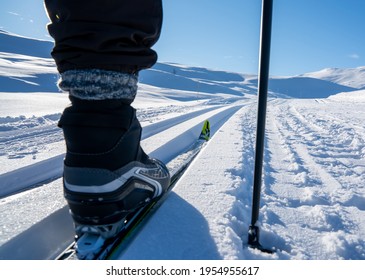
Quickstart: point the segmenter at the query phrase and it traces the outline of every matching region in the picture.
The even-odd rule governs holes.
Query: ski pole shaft
[[[270,49],[271,41],[272,12],[273,4],[273,0],[262,0],[261,28],[259,72],[258,85],[258,103],[257,122],[256,137],[255,162],[253,192],[252,216],[249,234],[249,244],[254,245],[259,243],[258,229],[255,225],[258,220],[259,216],[260,201],[262,178],[264,147],[265,128],[266,120],[267,98],[269,75]]]

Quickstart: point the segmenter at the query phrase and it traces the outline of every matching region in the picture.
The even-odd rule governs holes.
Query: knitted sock
[[[59,88],[65,91],[68,91],[70,95],[83,100],[100,100],[115,99],[124,100],[128,104],[132,103],[136,95],[137,89],[138,75],[134,74],[111,71],[96,69],[82,69],[80,70],[69,70],[61,73],[61,78],[59,82]]]

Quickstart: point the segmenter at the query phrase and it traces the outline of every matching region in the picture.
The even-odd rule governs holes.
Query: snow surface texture
[[[142,144],[151,152],[157,150],[162,157],[169,158],[171,150],[158,151],[164,141],[187,141],[178,132],[197,124],[203,118],[237,105],[242,107],[218,129],[170,195],[122,255],[120,259],[365,259],[365,128],[363,67],[352,69],[330,69],[294,77],[276,77],[270,81],[270,100],[268,105],[264,173],[260,214],[261,242],[265,247],[277,249],[276,253],[269,255],[247,247],[247,234],[251,216],[251,208],[256,120],[256,87],[257,77],[160,62],[153,69],[143,72],[135,106],[147,137]],[[62,155],[64,148],[62,133],[56,125],[62,111],[68,102],[67,95],[56,93],[54,65],[45,52],[39,53],[42,48],[49,49],[50,43],[15,36],[0,31],[0,112],[0,184],[9,171],[16,176],[22,170],[33,170],[28,166]],[[61,179],[51,179],[20,193],[0,198],[0,245],[5,245],[65,205],[62,195]],[[158,125],[167,126],[162,132],[157,129]],[[18,46],[11,51],[10,45]],[[34,172],[42,173],[43,169]]]

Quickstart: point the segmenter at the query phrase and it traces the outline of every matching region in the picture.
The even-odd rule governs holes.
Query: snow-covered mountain
[[[47,58],[51,58],[50,52],[51,52],[53,46],[53,42],[42,40],[36,39],[20,36],[0,29],[0,51],[3,52],[12,53],[30,56],[36,57]]]
[[[349,87],[360,89],[365,89],[365,66],[360,66],[362,67],[344,69],[338,68],[326,68],[322,70],[301,75],[303,77],[309,77],[328,81],[332,82]]]
[[[271,77],[270,84],[270,97],[268,105],[262,192],[260,215],[261,243],[266,247],[277,249],[272,255],[247,247],[247,235],[251,217],[257,102],[257,75],[232,73],[198,67],[190,67],[172,63],[158,63],[152,69],[141,72],[139,93],[134,105],[143,128],[142,145],[146,152],[166,162],[171,170],[178,162],[169,160],[174,156],[185,157],[183,150],[197,139],[203,120],[210,119],[212,137],[161,206],[129,246],[116,258],[125,259],[204,259],[247,260],[268,259],[272,260],[311,259],[365,259],[365,120],[363,112],[365,94],[361,68],[327,71],[329,75],[309,74],[292,77]],[[68,101],[66,94],[57,94],[55,64],[48,55],[52,43],[24,38],[1,31],[0,55],[0,259],[42,259],[53,258],[73,240],[73,229],[62,192],[62,160],[65,148],[62,133],[56,123]]]
[[[56,85],[57,73],[53,60],[49,57],[53,44],[52,42],[32,39],[19,36],[0,30],[0,91],[5,92],[58,92]],[[151,69],[140,72],[140,83],[145,85],[191,92],[198,98],[205,98],[213,94],[226,94],[236,98],[257,93],[257,75],[233,73],[197,67],[190,67],[174,63],[158,63]],[[325,98],[343,92],[350,92],[365,87],[365,67],[350,69],[325,69],[321,71],[290,77],[271,77],[269,84],[269,88],[271,95],[275,96],[297,98]],[[169,98],[177,100],[186,99],[186,95],[170,95],[166,93]]]
[[[53,45],[51,42],[27,38],[19,36],[2,31],[0,31],[0,92],[57,92],[58,90],[56,85],[57,77],[57,72],[53,60],[49,55]]]

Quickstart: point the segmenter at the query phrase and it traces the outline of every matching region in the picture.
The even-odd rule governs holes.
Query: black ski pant
[[[142,69],[151,67],[157,61],[157,53],[150,48],[156,43],[160,35],[162,22],[162,0],[45,0],[45,5],[51,22],[48,26],[49,33],[56,40],[52,55],[57,65],[58,71],[62,73],[68,70],[83,69],[99,69],[131,73],[135,73]]]

